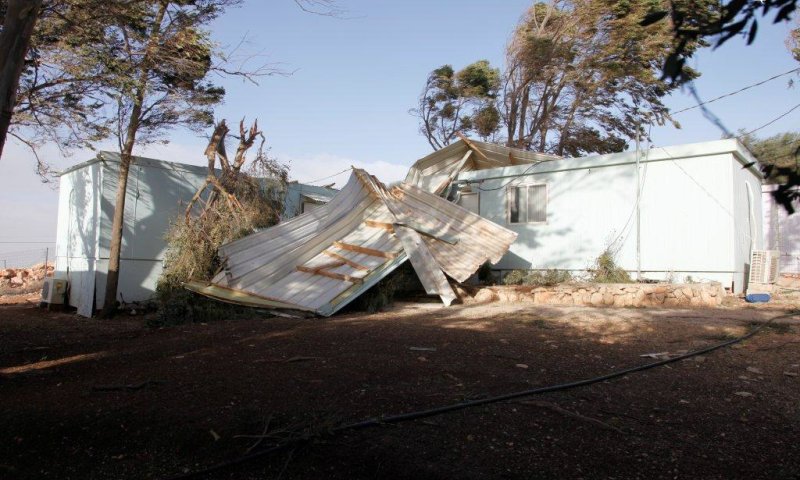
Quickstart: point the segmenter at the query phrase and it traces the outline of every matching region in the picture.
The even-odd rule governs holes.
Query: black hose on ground
[[[622,377],[626,375],[658,367],[717,350],[743,341],[752,337],[776,320],[787,318],[798,315],[800,311],[795,311],[791,313],[773,317],[754,328],[745,335],[707,347],[670,358],[616,371],[602,376],[549,386],[530,389],[487,398],[474,400],[413,412],[388,416],[372,418],[353,423],[341,425],[328,431],[332,434],[421,419],[465,409],[524,397],[565,390],[594,384]],[[300,437],[270,448],[244,455],[235,459],[214,465],[205,469],[172,477],[166,480],[184,480],[192,478],[196,478],[278,452],[311,440],[306,437]]]

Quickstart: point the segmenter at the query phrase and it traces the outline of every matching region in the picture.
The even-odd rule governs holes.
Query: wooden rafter
[[[331,272],[327,270],[318,268],[313,268],[301,266],[298,266],[295,268],[299,271],[315,275],[323,276],[352,283],[364,283],[362,278],[355,277],[348,275]]]
[[[389,252],[363,247],[342,242],[336,241],[332,245],[343,250],[353,251],[359,253],[361,253],[372,256],[385,258],[392,259],[396,258],[399,254],[393,252]]]
[[[394,232],[394,227],[392,223],[374,221],[372,220],[365,220],[365,224],[367,227],[384,229],[389,232]]]
[[[488,162],[502,164],[502,162],[488,157],[470,140],[460,132],[456,132],[456,134],[470,149],[481,157]]]
[[[368,271],[370,270],[369,267],[362,265],[347,258],[334,252],[329,251],[325,249],[322,253],[328,256],[338,260],[351,267],[357,270]]]

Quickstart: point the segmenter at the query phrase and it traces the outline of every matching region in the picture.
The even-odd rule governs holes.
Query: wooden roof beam
[[[389,232],[394,232],[394,227],[392,223],[374,221],[372,220],[365,220],[364,223],[367,227],[383,229]]]
[[[368,271],[371,269],[366,266],[362,265],[343,256],[334,252],[328,250],[324,250],[322,253],[339,261],[357,270]]]
[[[396,258],[399,254],[392,252],[387,252],[355,245],[350,244],[338,241],[337,241],[332,244],[339,249],[351,251],[377,257],[392,259]]]
[[[492,163],[500,164],[503,165],[503,162],[495,159],[491,159],[484,154],[474,143],[460,132],[456,132],[456,135],[473,151],[486,161]]]
[[[301,266],[296,266],[298,271],[307,273],[315,275],[324,276],[330,278],[348,282],[353,283],[363,283],[363,279],[358,277],[354,277],[349,275],[341,274],[333,272],[320,268],[313,268]]]

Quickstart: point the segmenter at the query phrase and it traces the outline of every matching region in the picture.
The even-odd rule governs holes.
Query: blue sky
[[[226,102],[217,109],[218,117],[234,122],[243,116],[259,119],[275,157],[290,164],[292,177],[304,182],[338,172],[352,165],[363,167],[387,181],[400,179],[412,162],[430,152],[430,147],[417,130],[417,120],[407,112],[414,106],[429,71],[447,62],[458,68],[481,58],[501,67],[505,44],[515,24],[530,2],[521,0],[397,1],[342,0],[341,5],[348,9],[347,18],[339,19],[303,13],[292,0],[248,1],[240,8],[229,11],[212,25],[213,35],[223,45],[236,45],[245,33],[249,41],[239,49],[242,54],[258,54],[252,64],[273,62],[292,75],[263,78],[256,86],[238,79],[218,79],[227,89]],[[57,193],[49,186],[41,184],[34,175],[32,158],[21,146],[8,144],[0,165],[0,241],[52,241],[55,236]],[[720,49],[702,51],[692,62],[703,74],[696,84],[701,97],[708,99],[799,66],[789,54],[784,44],[789,26],[763,23],[754,46],[745,47],[743,40],[733,39]],[[781,114],[800,101],[797,89],[787,89],[787,76],[710,106],[731,131],[756,128]],[[653,143],[660,146],[718,139],[722,132],[695,110],[676,116],[683,128],[653,127]],[[168,133],[169,144],[138,150],[140,154],[201,165],[205,140],[191,133],[175,131]],[[94,156],[90,151],[76,152],[71,158],[63,158],[53,146],[44,146],[43,153],[57,167],[64,167]],[[758,133],[769,134],[795,129],[800,110]],[[675,110],[695,104],[688,93],[676,92],[666,102]],[[0,252],[29,249],[25,244],[0,243]],[[345,174],[331,180],[345,180]]]

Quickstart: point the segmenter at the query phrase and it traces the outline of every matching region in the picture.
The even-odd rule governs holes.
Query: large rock
[[[478,303],[488,303],[496,301],[498,299],[498,295],[491,289],[487,288],[483,288],[478,291],[473,298],[474,301]]]

